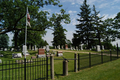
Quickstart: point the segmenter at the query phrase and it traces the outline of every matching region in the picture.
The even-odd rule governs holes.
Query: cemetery
[[[120,39],[120,18],[119,5],[120,1],[118,0],[109,1],[85,0],[81,1],[77,0],[37,0],[1,0],[0,3],[0,80],[119,80],[120,70],[120,43],[119,45]]]
[[[98,48],[96,48],[96,51],[88,50],[82,49],[84,50],[71,50],[69,47],[69,50],[63,49],[49,49],[49,51],[46,51],[48,50],[42,48],[38,48],[38,51],[30,50],[28,48],[26,52],[30,54],[26,56],[26,63],[27,67],[28,67],[27,69],[27,73],[30,73],[26,75],[28,76],[36,73],[31,73],[33,72],[31,71],[37,68],[37,64],[39,64],[39,61],[44,61],[47,60],[44,58],[54,56],[54,70],[53,70],[55,74],[53,74],[55,79],[56,77],[57,79],[57,75],[61,76],[65,75],[64,76],[71,74],[75,73],[73,72],[78,72],[78,71],[88,67],[88,68],[92,66],[97,65],[102,63],[103,64],[105,62],[112,61],[117,59],[119,58],[116,58],[120,56],[117,56],[117,51],[112,51],[114,50],[108,51],[110,50],[105,50],[97,51]],[[11,64],[15,64],[17,65],[16,67],[20,66],[24,66],[25,63],[23,59],[25,58],[24,54],[22,54],[25,52],[24,49],[20,52],[15,53],[14,51],[1,51],[1,54],[4,54],[4,56],[1,56],[0,63],[0,67],[2,67],[2,64],[9,64],[8,60],[12,60]],[[31,66],[29,65],[33,65],[33,69],[29,68],[28,66]],[[36,71],[37,75],[38,73],[39,75],[39,69],[37,69],[38,71]],[[20,74],[21,76],[22,72],[20,73],[16,72],[16,74]],[[76,66],[77,66],[75,70],[75,60],[76,62]],[[65,68],[64,67],[66,64],[67,63],[67,68]],[[65,71],[67,69],[67,70],[68,73],[62,72]],[[73,53],[77,53],[76,57],[75,59],[75,54]],[[79,59],[80,57],[80,63],[79,65],[79,60],[76,59]],[[91,59],[91,61],[89,64],[89,60]],[[65,60],[67,60],[67,62],[63,62]],[[46,67],[46,65],[43,65],[43,67]],[[31,77],[32,80],[35,77]],[[23,77],[19,78],[22,79],[22,78]],[[102,51],[103,53],[100,52]],[[42,64],[41,67],[42,69]],[[22,51],[23,53],[21,53]],[[13,57],[14,55],[14,59]],[[40,60],[38,61],[36,60]],[[20,70],[22,70],[21,68]],[[91,53],[88,53],[89,52]],[[48,55],[50,56],[47,56]],[[11,67],[12,69],[12,66]],[[43,70],[44,72],[44,69]]]

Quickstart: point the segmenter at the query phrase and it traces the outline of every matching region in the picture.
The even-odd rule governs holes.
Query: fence
[[[0,65],[0,80],[48,80],[50,77],[50,68],[49,64],[50,66],[50,61],[48,57],[44,58],[30,59],[28,60],[24,59],[24,60],[8,61],[2,61],[2,63]]]
[[[102,63],[114,60],[119,58],[118,53],[118,51],[111,51],[109,52],[104,52],[92,54],[91,53],[83,55],[84,54],[78,54],[78,71],[81,69],[93,66],[98,64],[102,64]]]
[[[0,80],[43,80],[54,79],[54,60],[66,60],[67,62],[71,60],[73,61],[74,70],[71,70],[77,72],[77,69],[80,70],[84,68],[90,67],[95,65],[104,63],[105,62],[114,60],[118,58],[119,58],[118,51],[111,51],[109,52],[104,52],[93,54],[95,53],[90,54],[92,53],[86,54],[78,54],[78,57],[77,54],[75,54],[73,59],[68,59],[64,58],[60,59],[54,59],[54,56],[51,55],[49,59],[48,57],[44,58],[31,59],[18,60],[6,61],[2,61],[2,63],[0,65]],[[68,62],[67,66],[69,64]],[[66,67],[65,69],[67,69]]]

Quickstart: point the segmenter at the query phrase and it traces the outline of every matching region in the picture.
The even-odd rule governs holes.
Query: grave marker
[[[100,49],[100,45],[97,45],[97,51],[102,51]]]
[[[49,45],[46,45],[46,51],[49,52],[50,48],[49,50]]]
[[[41,48],[39,49],[38,50],[38,58],[45,57],[46,57],[45,54],[45,50]]]
[[[57,51],[57,56],[60,57],[58,56],[63,56],[63,52],[61,51]]]
[[[26,52],[26,55],[30,55],[29,54],[27,50],[27,46],[25,45],[23,45],[23,49],[22,52],[24,56]]]
[[[12,53],[12,58],[22,58],[22,54],[20,53]]]
[[[65,49],[68,49],[68,45],[66,43],[65,45]]]
[[[0,63],[2,63],[2,60],[0,58]]]

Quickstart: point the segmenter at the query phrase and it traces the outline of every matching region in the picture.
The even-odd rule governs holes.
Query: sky
[[[62,25],[67,31],[66,33],[65,31],[66,37],[67,39],[72,40],[73,36],[73,33],[75,33],[76,27],[75,25],[79,23],[76,19],[77,19],[80,17],[77,15],[80,11],[80,7],[83,3],[84,0],[59,0],[60,2],[60,4],[64,5],[60,8],[56,6],[46,6],[40,9],[40,10],[49,11],[50,14],[55,13],[60,13],[60,9],[62,8],[66,10],[66,14],[70,14],[71,23],[70,24],[66,24],[62,23]],[[89,4],[92,11],[93,7],[94,4],[95,6],[97,11],[100,11],[99,16],[102,17],[104,16],[103,20],[107,19],[108,18],[113,18],[118,14],[116,13],[120,12],[120,0],[87,0],[87,4]],[[53,40],[53,34],[52,36],[53,31],[51,30],[46,29],[47,32],[46,35],[42,38],[47,41],[50,46],[52,46],[51,40],[52,42]],[[114,42],[111,43],[114,45],[116,45],[117,42],[120,47],[120,41],[118,40]],[[10,38],[11,40],[13,35],[14,34],[9,33],[8,34]],[[10,44],[11,46],[11,41],[9,42]],[[48,17],[50,16],[52,15],[48,15]]]

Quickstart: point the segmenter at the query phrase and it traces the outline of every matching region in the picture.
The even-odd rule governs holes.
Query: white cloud
[[[72,2],[72,6],[73,5],[76,3]]]
[[[113,18],[117,15],[115,14],[110,15],[108,14],[104,14],[101,16],[105,16],[103,18],[103,20],[110,18]]]
[[[74,11],[70,10],[68,12],[69,14],[73,14],[77,12],[78,11]]]
[[[106,3],[104,3],[100,5],[99,8],[104,8],[108,6],[110,4]]]
[[[51,40],[52,42],[53,38],[53,34],[52,36],[53,31],[52,31],[48,29],[45,31],[47,31],[46,35],[42,38],[47,41],[50,46],[52,46]]]
[[[79,4],[82,4],[84,0],[63,0],[60,2],[71,2],[73,4],[77,4],[75,3]]]

